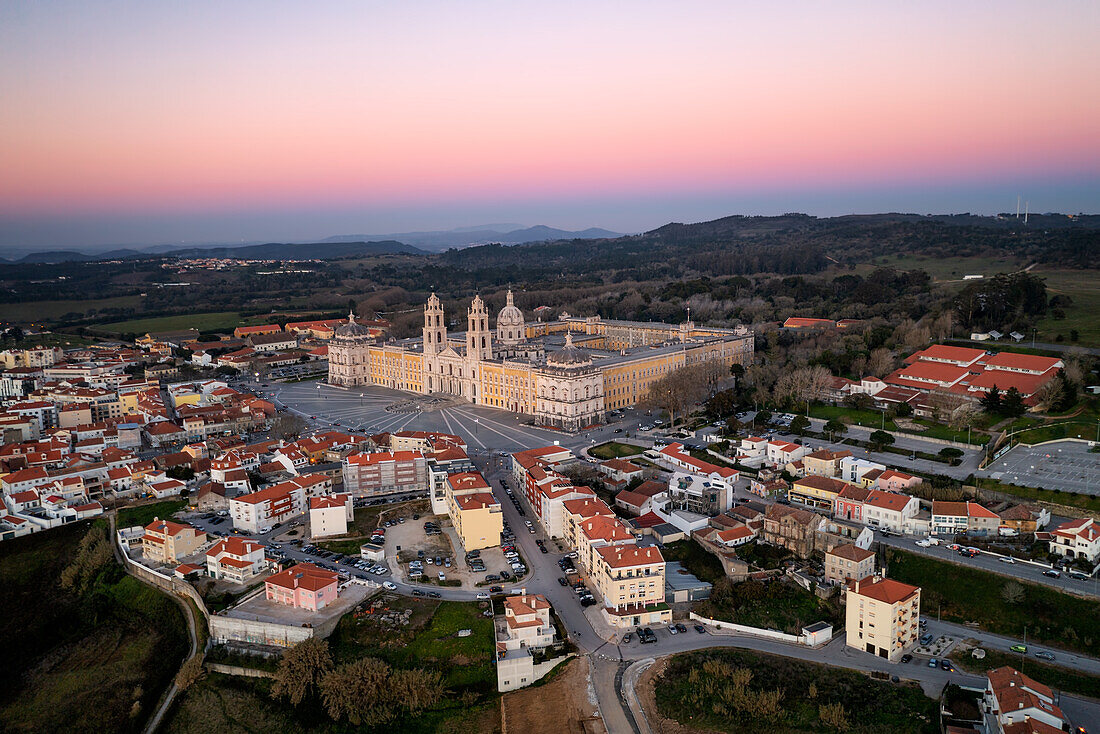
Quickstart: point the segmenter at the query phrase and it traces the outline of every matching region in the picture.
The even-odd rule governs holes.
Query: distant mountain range
[[[2,264],[46,264],[66,262],[87,262],[120,259],[139,259],[153,257],[236,257],[250,259],[327,259],[370,254],[420,254],[489,243],[499,243],[509,245],[561,240],[614,238],[622,235],[599,228],[591,228],[581,231],[567,231],[543,225],[528,227],[512,224],[492,224],[441,231],[429,231],[374,235],[361,234],[331,236],[318,242],[288,243],[212,244],[181,248],[170,245],[154,245],[140,249],[125,248],[88,252],[61,250],[33,252],[20,257],[0,258]]]
[[[376,239],[395,240],[430,251],[440,252],[448,249],[493,243],[510,245],[562,240],[615,238],[623,235],[600,228],[590,228],[580,231],[568,231],[542,225],[525,228],[519,225],[503,224],[492,224],[472,227],[465,227],[444,231],[432,231],[393,233],[373,235],[358,234],[332,236],[321,241],[326,242],[366,241]]]

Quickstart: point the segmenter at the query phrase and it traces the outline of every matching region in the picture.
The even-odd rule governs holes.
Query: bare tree
[[[271,691],[272,698],[285,698],[295,705],[317,690],[325,674],[332,670],[333,664],[327,641],[316,638],[309,638],[285,652],[275,672],[275,682]]]
[[[292,439],[296,438],[306,429],[307,425],[306,421],[302,418],[289,412],[278,413],[273,423],[270,434],[273,438],[282,439]]]
[[[871,375],[881,378],[892,372],[894,368],[895,362],[894,356],[889,349],[883,348],[879,348],[872,351],[868,359],[867,368]]]

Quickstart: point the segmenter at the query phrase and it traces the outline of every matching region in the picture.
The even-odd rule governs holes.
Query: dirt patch
[[[669,658],[665,657],[659,659],[640,676],[636,685],[636,693],[645,715],[647,721],[653,734],[714,734],[710,730],[686,727],[673,720],[663,717],[658,711],[655,698],[655,683],[663,674]]]
[[[599,717],[598,709],[588,698],[589,664],[587,658],[575,658],[550,682],[544,685],[525,689],[503,695],[504,718],[507,731],[521,732],[533,734],[587,734],[591,732],[591,719]]]

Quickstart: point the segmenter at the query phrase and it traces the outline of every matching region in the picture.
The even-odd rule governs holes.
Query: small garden
[[[843,626],[844,618],[843,612],[836,600],[825,600],[802,588],[781,578],[767,581],[748,580],[735,583],[725,577],[715,583],[709,598],[696,603],[692,610],[697,614],[713,619],[798,635],[805,626],[821,621],[831,623],[835,630]]]
[[[608,460],[618,458],[626,458],[643,454],[645,447],[613,441],[592,447],[588,452],[593,456],[602,460]]]

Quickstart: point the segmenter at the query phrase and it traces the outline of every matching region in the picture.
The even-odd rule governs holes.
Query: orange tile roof
[[[267,584],[293,590],[298,588],[302,588],[312,591],[318,591],[336,583],[338,579],[337,574],[318,567],[310,563],[300,563],[270,577],[266,580]]]
[[[875,555],[872,551],[859,548],[859,547],[849,543],[837,546],[826,554],[831,555],[855,562],[861,562]]]
[[[461,510],[467,510],[484,509],[500,505],[491,493],[473,493],[475,494],[460,495],[455,497],[455,501]]]
[[[907,600],[919,592],[920,588],[885,578],[881,578],[870,581],[849,581],[849,593],[854,593],[889,604],[896,604]]]
[[[641,547],[634,545],[613,545],[600,547],[595,550],[610,568],[621,568],[664,563],[664,559],[658,548],[653,546]]]

